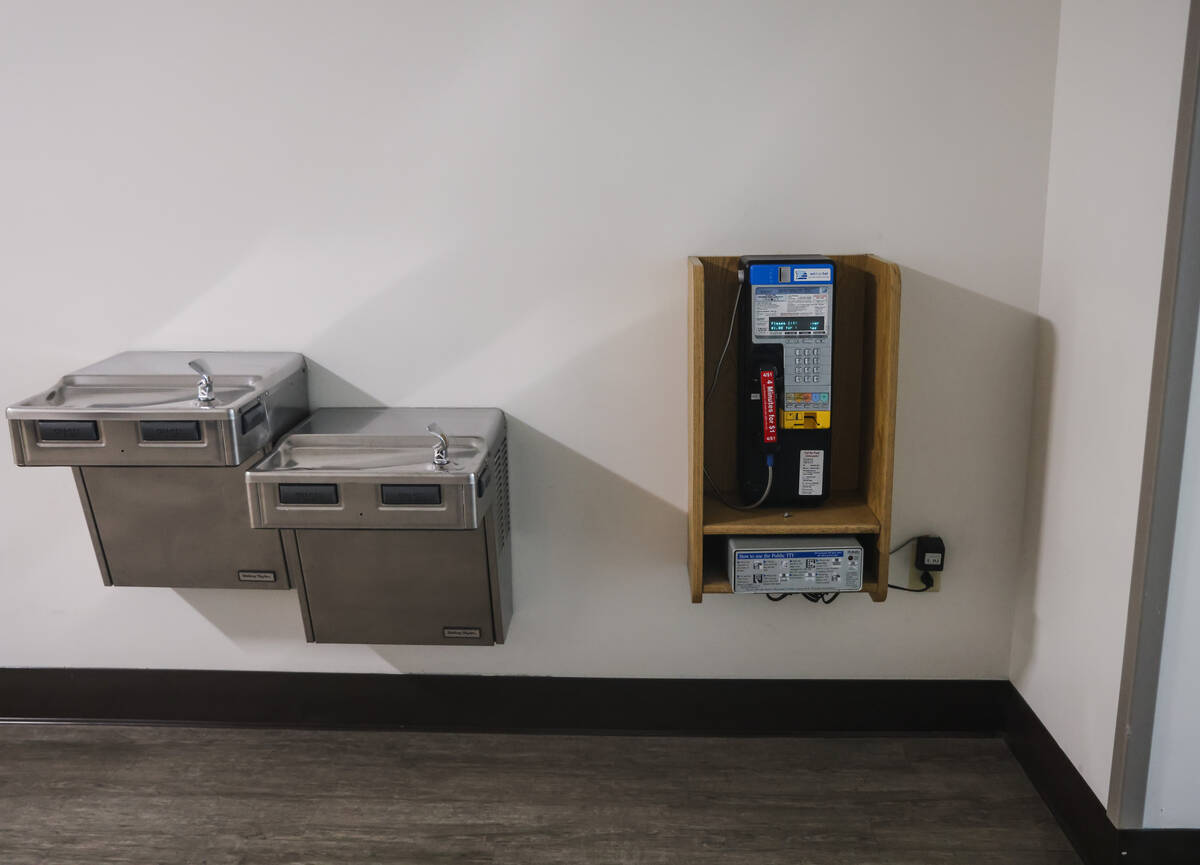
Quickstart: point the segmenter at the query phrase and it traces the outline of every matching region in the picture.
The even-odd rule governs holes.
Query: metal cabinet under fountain
[[[472,408],[321,409],[284,438],[275,450],[245,475],[253,526],[283,530],[284,550],[298,587],[308,640],[339,643],[485,645],[504,642],[512,608],[506,422],[501,410]]]
[[[120,586],[163,586],[181,588],[289,588],[290,582],[278,535],[253,531],[245,514],[244,473],[290,428],[308,414],[307,367],[301,354],[236,352],[126,352],[63,377],[54,387],[7,409],[15,459],[19,466],[71,466],[105,584]]]

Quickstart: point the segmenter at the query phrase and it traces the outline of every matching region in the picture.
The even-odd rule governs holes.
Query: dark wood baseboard
[[[1118,846],[1118,832],[1108,818],[1104,806],[1015,687],[1009,684],[1009,695],[1004,736],[1010,749],[1049,807],[1078,853],[1087,865],[1111,865]]]
[[[1200,829],[1172,830],[1118,830],[1108,818],[1105,807],[1037,716],[1014,687],[1010,683],[1004,735],[1010,749],[1054,815],[1086,865],[1194,865],[1200,861]]]
[[[1116,830],[1087,783],[1011,683],[1000,680],[806,680],[646,679],[296,673],[239,671],[104,669],[0,669],[0,720],[291,727],[374,728],[468,731],[626,733],[689,735],[795,735],[944,734],[1002,735],[1087,865],[1172,865],[1200,862],[1200,830]]]
[[[90,721],[356,728],[405,728],[434,730],[628,732],[735,735],[926,733],[1001,734],[1009,685],[1001,680],[799,680],[639,679],[302,673],[227,671],[100,669],[0,669],[0,718],[12,720]]]
[[[1200,860],[1200,829],[1144,829],[1140,830],[1121,830],[1120,835],[1120,848],[1117,861],[1128,865],[1193,865]]]

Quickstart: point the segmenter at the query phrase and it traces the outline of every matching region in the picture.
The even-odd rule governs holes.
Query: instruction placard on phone
[[[799,495],[821,495],[823,491],[823,474],[825,454],[823,450],[805,449],[800,452]]]

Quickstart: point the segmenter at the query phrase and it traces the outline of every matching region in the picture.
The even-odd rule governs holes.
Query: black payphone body
[[[830,488],[835,270],[834,261],[818,256],[746,256],[739,260],[741,330],[738,357],[738,471],[740,494],[745,505],[817,506],[827,498]]]

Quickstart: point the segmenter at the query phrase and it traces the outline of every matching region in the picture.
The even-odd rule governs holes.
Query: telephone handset
[[[814,506],[824,501],[829,493],[832,398],[833,327],[835,267],[830,259],[810,256],[743,257],[739,262],[741,334],[738,363],[738,465],[741,498],[751,507],[762,504]]]

